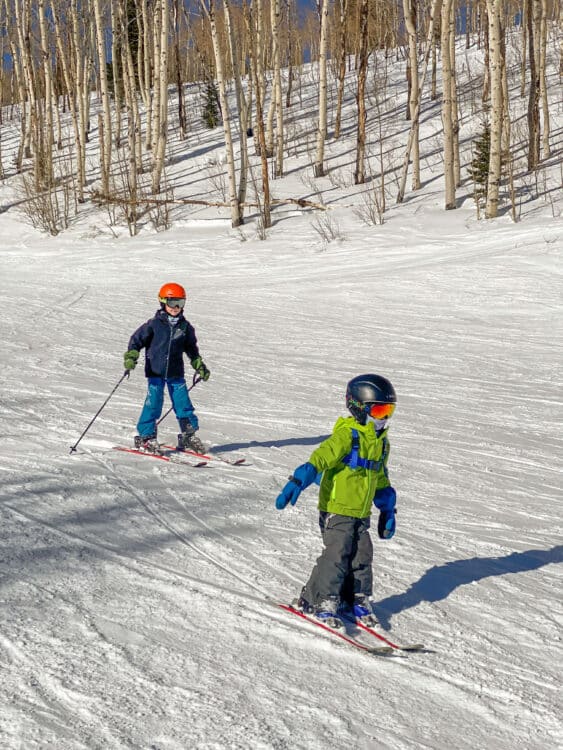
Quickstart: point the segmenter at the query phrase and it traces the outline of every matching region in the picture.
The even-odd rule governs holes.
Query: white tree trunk
[[[417,28],[417,0],[403,0],[403,8],[406,28],[408,35],[409,51],[410,73],[410,87],[409,108],[410,118],[413,122],[412,127],[413,131],[411,157],[412,155],[412,190],[419,190],[421,185],[420,177],[419,134],[419,125],[418,118],[415,118],[419,98],[418,49]]]
[[[44,128],[41,137],[43,148],[42,158],[43,162],[43,179],[45,184],[49,186],[53,185],[53,153],[54,135],[53,98],[52,64],[50,50],[47,35],[44,0],[38,0],[38,5],[37,10],[38,14],[40,31],[41,53],[43,60],[43,68],[45,89],[44,96]]]
[[[445,210],[456,209],[455,194],[454,147],[454,137],[452,115],[452,78],[454,74],[450,53],[451,47],[450,38],[453,28],[452,20],[454,0],[445,0],[442,6],[441,21],[442,81],[443,86],[442,119],[444,138],[444,166],[445,188]]]
[[[154,122],[158,121],[158,130],[155,124],[155,136],[152,173],[152,193],[160,193],[162,174],[164,165],[167,141],[168,119],[168,56],[169,24],[169,0],[160,0],[160,20],[157,26],[160,32],[158,50],[159,55],[158,66],[158,77],[155,76],[155,87],[158,91],[158,101],[157,106],[158,114]]]
[[[319,96],[318,105],[319,109],[316,150],[316,155],[314,165],[314,173],[316,177],[325,175],[324,162],[324,154],[327,126],[327,58],[328,36],[328,18],[329,0],[322,0],[321,21],[319,52]]]
[[[235,86],[237,106],[239,131],[240,161],[240,171],[238,191],[238,203],[242,206],[246,200],[248,169],[248,141],[246,132],[247,128],[248,114],[248,104],[243,90],[238,61],[238,52],[236,40],[231,17],[230,0],[223,0],[224,4],[225,20],[230,53],[231,64]]]
[[[422,93],[427,71],[431,52],[435,51],[435,31],[437,27],[437,19],[440,14],[442,5],[442,0],[433,0],[431,14],[426,43],[426,49],[420,82],[419,89]],[[404,157],[399,189],[396,200],[397,203],[401,203],[404,198],[409,163],[411,150],[414,139],[415,128],[419,122],[421,99],[421,93],[420,94],[412,118],[410,131],[407,146]]]
[[[548,4],[547,0],[541,0],[541,15],[539,39],[540,50],[539,51],[539,65],[540,95],[542,110],[542,155],[544,159],[551,155],[550,146],[550,122],[548,96],[547,88],[546,67],[547,35],[547,24]]]
[[[222,54],[217,28],[215,14],[215,0],[200,0],[202,9],[209,20],[210,24],[216,69],[224,132],[229,186],[229,199],[231,210],[231,220],[233,228],[239,226],[243,223],[241,208],[238,202],[236,176],[230,114],[226,92],[226,84]]]
[[[502,133],[503,111],[502,74],[502,53],[501,24],[502,0],[487,0],[489,53],[489,62],[491,89],[491,115],[490,138],[490,150],[485,213],[485,218],[495,218],[498,213],[499,190],[501,175]]]
[[[357,124],[356,165],[354,175],[354,180],[355,184],[363,184],[365,181],[365,159],[366,137],[366,123],[367,115],[365,103],[365,90],[368,62],[368,22],[369,0],[360,0],[359,12],[360,16],[359,43],[359,56],[357,83]]]
[[[106,27],[102,16],[100,0],[92,0],[95,21],[99,84],[102,102],[102,136],[100,144],[101,190],[102,195],[108,195],[110,191],[110,181],[112,132],[110,98],[107,77],[107,68],[105,48],[105,35]]]
[[[76,74],[76,51],[74,43],[74,35],[70,36],[70,50],[65,49],[57,8],[54,4],[51,9],[52,13],[56,44],[59,52],[59,58],[69,102],[71,113],[71,119],[74,131],[77,172],[76,188],[78,201],[82,203],[84,199],[85,171],[85,150],[83,140],[83,131],[79,111],[79,103],[82,99],[81,85],[82,81]]]
[[[284,136],[281,73],[279,30],[280,20],[280,0],[271,0],[272,47],[273,67],[273,99],[275,103],[276,127],[275,170],[275,175],[280,178],[283,174],[283,156]]]

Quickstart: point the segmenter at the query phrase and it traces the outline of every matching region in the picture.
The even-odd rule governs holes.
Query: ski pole
[[[126,377],[128,378],[130,374],[130,370],[125,370],[122,376],[100,408],[96,413],[79,438],[75,444],[70,448],[70,453],[75,452],[78,445],[84,436],[106,405],[117,389],[121,384]]]
[[[188,392],[192,390],[202,379],[201,377],[196,374],[198,373],[194,373],[192,384],[187,390]],[[158,426],[168,415],[173,410],[173,406],[171,406],[167,412],[157,421],[156,425]]]

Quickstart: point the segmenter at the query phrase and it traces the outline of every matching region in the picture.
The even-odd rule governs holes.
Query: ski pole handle
[[[188,392],[192,390],[202,379],[202,378],[195,373],[193,379],[192,384],[187,390]],[[158,426],[168,415],[173,410],[173,406],[171,406],[167,412],[157,421],[156,425]]]
[[[76,442],[70,449],[70,454],[77,451],[75,450],[82,439],[106,405],[117,389],[121,384],[125,378],[129,378],[130,372],[129,370],[125,370],[122,376],[113,389],[100,408],[96,413],[90,422],[80,436]]]

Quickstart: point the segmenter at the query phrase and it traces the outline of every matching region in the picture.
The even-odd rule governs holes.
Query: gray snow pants
[[[372,571],[373,547],[369,532],[370,517],[361,519],[320,511],[319,521],[324,547],[300,596],[312,606],[316,606],[329,597],[337,597],[349,603],[353,602],[354,595],[360,593],[371,596],[373,583]]]

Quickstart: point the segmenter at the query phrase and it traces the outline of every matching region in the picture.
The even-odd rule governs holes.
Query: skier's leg
[[[354,553],[351,558],[350,563],[350,575],[353,582],[353,586],[352,590],[354,595],[361,594],[371,598],[373,586],[373,545],[369,531],[370,525],[370,518],[358,519],[355,538]]]
[[[186,382],[184,378],[173,378],[167,380],[167,385],[172,404],[182,432],[184,432],[189,424],[196,432],[199,427],[198,419],[188,392]]]
[[[164,378],[152,377],[148,379],[148,389],[147,394],[142,411],[137,424],[138,433],[142,437],[156,436],[157,429],[156,423],[161,414],[163,405],[164,383]]]
[[[181,378],[171,379],[167,381],[169,393],[180,427],[181,431],[178,437],[178,450],[184,450],[188,449],[203,454],[206,448],[196,433],[199,428],[199,422],[189,395],[185,380]]]
[[[339,601],[341,589],[349,570],[350,558],[353,550],[355,522],[359,519],[335,514],[320,513],[320,522],[324,546],[322,553],[318,558],[308,581],[303,589],[301,596],[311,606],[316,607],[323,602],[335,598]]]

